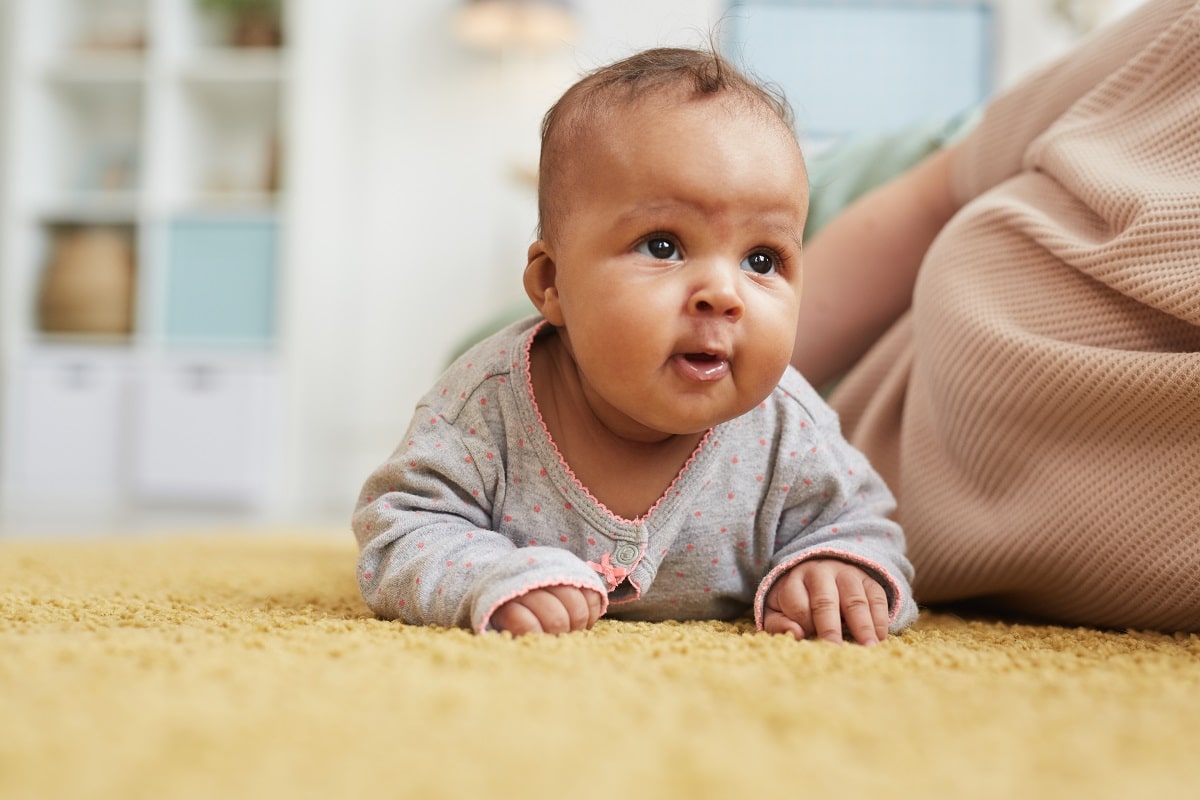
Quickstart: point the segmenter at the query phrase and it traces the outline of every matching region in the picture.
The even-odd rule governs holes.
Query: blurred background
[[[519,278],[536,223],[535,175],[541,114],[580,73],[648,46],[720,44],[727,53],[786,90],[810,153],[910,126],[956,119],[1139,0],[287,0],[0,0],[0,535],[103,534],[219,526],[344,528],[363,478],[400,440],[415,404],[454,353],[488,322],[526,309]]]

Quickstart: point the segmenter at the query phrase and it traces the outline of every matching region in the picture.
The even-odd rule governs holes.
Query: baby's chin
[[[755,402],[745,409],[729,410],[720,413],[704,414],[688,414],[665,412],[657,419],[643,418],[636,420],[636,428],[623,435],[628,439],[650,443],[662,441],[681,436],[694,436],[703,434],[716,426],[741,416],[759,404]]]
[[[700,435],[721,424],[739,418],[761,405],[779,382],[764,383],[759,375],[753,386],[738,385],[733,376],[727,375],[719,381],[725,388],[696,393],[684,392],[654,397],[650,402],[634,403],[629,398],[612,396],[607,399],[611,413],[607,419],[609,429],[625,440],[649,444],[665,441],[675,437]]]
[[[680,436],[694,436],[704,433],[720,421],[707,424],[703,420],[677,418],[650,418],[645,415],[635,417],[630,417],[618,425],[608,424],[608,428],[619,437],[627,441],[648,444],[662,443]]]

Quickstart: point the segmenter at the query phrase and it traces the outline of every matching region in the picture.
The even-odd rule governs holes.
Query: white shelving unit
[[[223,26],[193,0],[9,0],[6,108],[7,131],[0,241],[0,511],[9,516],[77,506],[82,514],[115,513],[149,507],[267,509],[280,488],[283,415],[281,305],[284,266],[286,109],[289,63],[286,34],[279,46],[249,48],[230,45]],[[99,231],[106,246],[70,261],[75,285],[112,286],[113,252],[131,255],[133,276],[127,328],[101,331],[80,322],[50,325],[38,309],[53,264],[61,269],[70,236]],[[98,290],[82,292],[113,308],[120,305]]]

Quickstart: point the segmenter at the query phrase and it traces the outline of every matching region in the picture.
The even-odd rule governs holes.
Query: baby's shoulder
[[[511,386],[513,381],[521,382],[527,349],[534,329],[541,323],[540,317],[532,317],[514,323],[476,343],[452,362],[423,397],[419,405],[420,413],[437,415],[449,422],[455,422],[463,413],[465,409],[499,404],[501,390]]]
[[[794,420],[806,421],[817,426],[836,424],[836,414],[816,389],[793,367],[789,365],[774,390],[764,402],[778,414]]]

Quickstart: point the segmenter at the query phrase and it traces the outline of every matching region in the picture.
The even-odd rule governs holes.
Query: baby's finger
[[[840,598],[841,609],[846,628],[857,642],[863,645],[873,645],[879,642],[862,572],[846,570],[839,573],[836,583]]]
[[[813,571],[806,575],[805,585],[808,590],[808,602],[812,619],[811,630],[818,638],[839,644],[843,642],[841,607],[837,582],[826,571]],[[809,626],[805,625],[805,630],[810,630]]]
[[[501,631],[508,631],[514,636],[518,636],[531,633],[541,633],[542,629],[537,617],[519,601],[515,600],[504,604],[493,614],[491,621],[492,626]]]
[[[772,586],[765,599],[764,630],[770,633],[790,633],[798,639],[804,639],[813,632],[813,627],[808,591],[800,572],[789,572]]]
[[[589,622],[590,614],[587,601],[582,590],[571,586],[552,586],[545,589],[558,600],[563,607],[567,615],[569,631],[575,631],[590,627]]]
[[[603,598],[598,592],[590,590],[582,590],[588,606],[589,617],[588,618],[587,629],[591,629],[602,614],[603,606]]]
[[[536,589],[517,599],[524,606],[538,619],[542,632],[554,634],[569,632],[571,628],[570,618],[567,610],[557,596],[547,589]]]
[[[877,581],[869,577],[864,581],[878,640],[882,641],[887,638],[889,625],[889,611],[886,591]]]
[[[789,634],[800,641],[806,638],[805,630],[794,620],[781,611],[771,609],[767,609],[764,614],[763,621],[763,631],[770,634]]]

